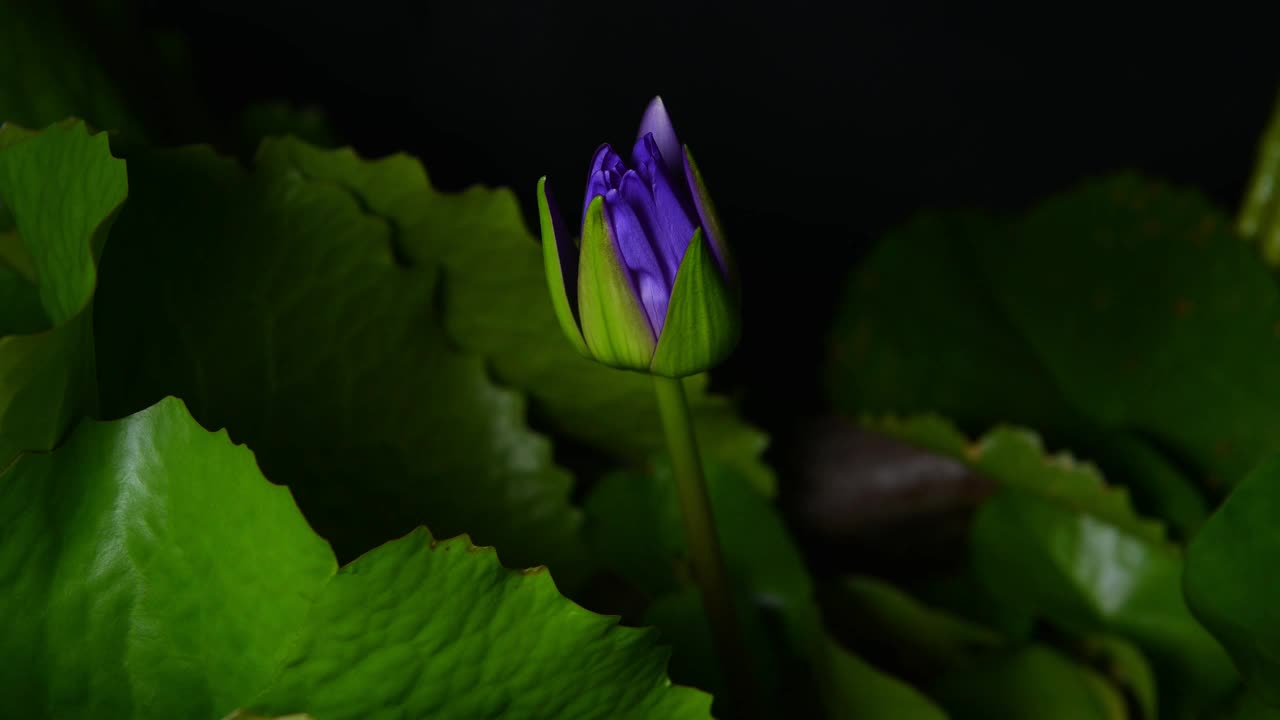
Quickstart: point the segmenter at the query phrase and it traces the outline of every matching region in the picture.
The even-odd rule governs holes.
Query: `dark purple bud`
[[[607,144],[600,146],[592,157],[583,205],[581,242],[575,259],[571,239],[559,228],[546,178],[539,181],[539,212],[543,238],[543,259],[557,320],[577,351],[606,365],[675,378],[700,373],[720,362],[736,345],[739,327],[738,288],[709,197],[687,149],[680,145],[661,99],[655,98],[646,110],[639,135],[627,160]]]
[[[655,335],[661,334],[669,300],[681,260],[699,223],[693,197],[683,169],[683,153],[678,145],[672,146],[673,159],[666,158],[663,143],[675,143],[675,136],[660,100],[654,100],[646,114],[641,130],[651,126],[664,135],[660,140],[653,131],[645,132],[634,144],[630,166],[607,144],[600,147],[593,158],[585,195],[583,216],[595,197],[604,196],[606,218]]]

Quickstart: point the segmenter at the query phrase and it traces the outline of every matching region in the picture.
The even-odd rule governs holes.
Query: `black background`
[[[628,145],[649,96],[663,95],[682,139],[696,152],[742,266],[747,291],[746,328],[739,352],[717,375],[718,386],[742,394],[749,417],[784,436],[796,420],[822,409],[819,381],[824,337],[843,280],[877,235],[922,209],[964,206],[1011,212],[1091,176],[1128,168],[1201,188],[1230,212],[1238,201],[1277,86],[1280,31],[1254,11],[1161,10],[1127,16],[1105,12],[947,8],[942,3],[686,2],[496,2],[284,4],[223,1],[143,4],[148,25],[180,31],[190,46],[197,86],[225,126],[251,102],[280,99],[324,109],[341,139],[371,157],[404,150],[421,158],[439,188],[458,189],[474,183],[511,186],[521,198],[532,227],[535,181],[546,173],[565,207],[581,192],[590,155],[600,142]]]

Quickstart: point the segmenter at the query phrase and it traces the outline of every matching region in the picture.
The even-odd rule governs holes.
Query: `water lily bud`
[[[564,333],[581,353],[609,366],[678,378],[704,371],[721,362],[737,344],[740,322],[736,275],[714,209],[688,147],[680,144],[660,97],[649,104],[628,162],[607,144],[600,146],[592,159],[582,213],[580,243],[576,245],[565,230],[545,177],[537,184],[545,266],[553,305]]]

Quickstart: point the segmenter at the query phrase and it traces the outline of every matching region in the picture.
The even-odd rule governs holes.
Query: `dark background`
[[[923,209],[953,207],[1014,211],[1090,176],[1127,168],[1197,187],[1234,212],[1277,86],[1280,45],[1272,17],[1200,9],[1120,16],[1113,8],[1104,13],[942,8],[942,3],[683,2],[361,2],[328,5],[224,1],[142,3],[146,24],[185,36],[197,85],[224,131],[247,104],[276,99],[323,108],[339,138],[371,157],[404,150],[422,159],[438,187],[455,190],[474,183],[512,186],[532,219],[534,182],[546,173],[565,207],[581,192],[591,152],[603,140],[628,146],[648,97],[663,94],[682,139],[695,150],[740,260],[747,289],[746,327],[740,352],[717,375],[718,386],[743,395],[748,416],[780,435],[822,406],[819,386],[824,338],[843,279],[878,234]]]

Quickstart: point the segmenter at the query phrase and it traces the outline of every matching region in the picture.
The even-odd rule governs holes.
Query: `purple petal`
[[[694,230],[699,224],[692,200],[692,192],[686,185],[683,171],[673,179],[659,159],[660,154],[652,135],[648,134],[638,140],[633,149],[633,156],[636,160],[637,171],[649,184],[649,193],[653,200],[653,224],[650,237],[655,238],[655,247],[669,267],[678,268]],[[674,286],[674,269],[667,280]]]
[[[652,133],[646,133],[634,143],[632,151],[632,166],[646,182],[651,183],[656,174],[666,172],[666,165]]]
[[[623,164],[621,156],[613,150],[610,144],[605,143],[598,147],[593,156],[591,166],[589,172],[589,176],[608,168],[614,168]]]
[[[663,281],[664,273],[660,262],[655,254],[643,224],[635,212],[617,190],[611,190],[605,195],[604,206],[606,220],[623,261],[631,275],[656,337],[665,318],[666,306],[669,300],[670,286]]]
[[[629,171],[624,176],[619,188],[621,196],[635,214],[650,242],[662,272],[662,277],[669,286],[673,286],[679,262],[679,258],[669,238],[665,236],[665,227],[661,220],[651,185],[636,171]]]
[[[662,280],[644,272],[638,274],[636,280],[639,288],[640,300],[656,336],[660,336],[662,331],[670,299],[670,288]]]
[[[593,199],[597,196],[605,195],[608,190],[616,188],[618,176],[625,170],[625,165],[621,157],[612,148],[609,144],[605,143],[598,148],[594,154],[588,176],[582,216],[584,222],[588,207]]]
[[[653,98],[644,112],[637,137],[642,138],[651,133],[669,171],[673,177],[678,177],[680,169],[680,144],[664,104],[660,96]]]

